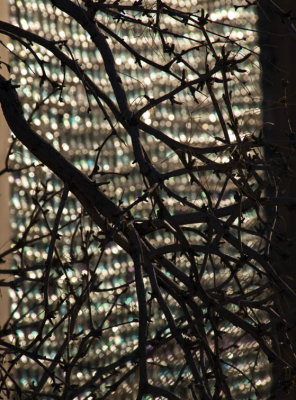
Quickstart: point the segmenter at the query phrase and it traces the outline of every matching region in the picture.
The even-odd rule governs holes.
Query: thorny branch
[[[289,345],[287,314],[279,316],[273,306],[275,296],[284,295],[295,299],[294,289],[278,275],[269,251],[275,226],[265,215],[264,208],[282,206],[295,208],[296,199],[288,197],[266,197],[265,188],[286,172],[280,158],[271,163],[263,157],[263,146],[292,147],[291,141],[271,142],[261,136],[259,123],[251,131],[247,119],[236,114],[234,90],[254,60],[254,53],[221,31],[215,32],[215,24],[205,10],[186,11],[176,9],[159,0],[152,7],[144,1],[127,2],[83,1],[83,6],[68,0],[52,0],[51,4],[85,32],[88,45],[106,75],[105,86],[87,67],[83,56],[75,58],[70,38],[55,40],[21,27],[0,21],[0,32],[18,44],[12,52],[16,57],[20,48],[24,51],[19,59],[39,83],[44,93],[28,113],[25,108],[26,97],[16,75],[9,81],[0,76],[0,101],[4,115],[14,136],[1,175],[11,172],[22,177],[29,171],[35,171],[35,189],[27,192],[27,200],[32,206],[24,228],[12,246],[1,253],[1,261],[10,254],[18,266],[0,271],[11,276],[10,282],[1,280],[0,285],[9,285],[14,292],[14,310],[1,331],[1,393],[19,398],[37,398],[73,399],[78,397],[104,399],[127,395],[128,388],[132,387],[131,398],[160,397],[176,400],[184,397],[195,399],[236,399],[234,380],[246,382],[247,389],[261,396],[256,376],[261,374],[260,365],[275,362],[295,374],[296,360],[294,348],[288,358],[274,344],[276,340]],[[82,118],[93,118],[92,131],[95,143],[91,165],[87,173],[76,167],[73,160],[56,147],[53,125],[46,139],[36,120],[47,113],[51,100],[62,116],[58,134],[61,141],[67,140],[70,148],[76,131],[63,120],[68,103],[64,102],[74,77],[83,90],[86,107]],[[134,73],[147,78],[148,86],[141,82],[142,94],[136,102],[128,87],[124,65],[117,60],[118,49],[127,52],[135,64]],[[25,357],[34,367],[34,379],[23,386],[18,373],[18,364]],[[238,348],[252,345],[251,367],[247,372],[239,367]],[[16,163],[15,152],[24,145],[41,164]],[[135,40],[126,40],[124,29],[136,37],[145,36],[155,48],[155,53],[145,53]],[[217,125],[210,125],[206,144],[203,125],[196,122],[205,107],[207,115],[213,115]],[[152,74],[168,80],[159,92],[151,87]],[[174,119],[185,114],[186,118],[178,128],[185,136],[175,134]],[[273,2],[269,3],[293,28],[293,21]],[[55,66],[61,73],[52,76],[47,55],[55,59]],[[136,184],[127,196],[126,183],[136,178]],[[104,160],[113,158],[110,169],[104,169]],[[95,127],[95,115],[101,118],[99,128]],[[247,1],[242,9],[256,5]],[[119,29],[109,28],[115,20]],[[74,209],[74,217],[65,218]]]

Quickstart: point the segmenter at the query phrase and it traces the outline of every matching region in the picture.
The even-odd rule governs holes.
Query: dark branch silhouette
[[[13,257],[12,268],[0,270],[3,275],[0,286],[10,286],[14,304],[9,319],[1,328],[0,392],[9,399],[103,399],[182,398],[207,400],[250,398],[267,398],[271,363],[295,376],[296,358],[289,336],[291,308],[279,315],[275,304],[278,297],[283,296],[295,303],[296,295],[293,283],[281,275],[272,255],[273,251],[282,252],[280,241],[274,242],[278,207],[296,208],[296,199],[281,192],[266,190],[286,172],[282,157],[266,158],[264,150],[284,148],[295,152],[295,142],[290,138],[277,140],[262,135],[262,123],[257,111],[260,102],[251,100],[246,106],[237,91],[240,87],[251,99],[249,75],[258,77],[256,51],[243,41],[243,34],[251,32],[256,42],[256,26],[236,26],[235,22],[218,23],[207,9],[175,8],[162,0],[126,2],[51,0],[57,31],[69,23],[75,33],[69,38],[66,30],[58,38],[0,20],[0,32],[11,39],[11,80],[0,75],[0,103],[13,137],[1,175],[10,173],[23,184],[29,212],[25,212],[25,227],[15,231],[12,245],[2,251],[0,260]],[[41,94],[37,100],[34,91],[13,72],[15,59],[38,86]],[[270,7],[295,32],[293,18],[271,0]],[[233,7],[238,14],[256,9],[257,2],[246,1]],[[117,59],[126,53],[133,72],[129,75],[123,61]],[[25,148],[31,153],[31,162],[16,157]],[[81,31],[86,41],[78,51],[75,39]],[[77,116],[82,127],[80,140],[72,122]],[[70,101],[76,97],[83,103],[80,109]],[[88,148],[86,132],[91,132],[93,143]],[[77,159],[90,161],[84,169]],[[93,56],[92,62],[83,50],[87,48]],[[52,113],[53,123],[43,123]],[[31,369],[32,379],[22,379]],[[34,184],[23,183],[33,175]]]

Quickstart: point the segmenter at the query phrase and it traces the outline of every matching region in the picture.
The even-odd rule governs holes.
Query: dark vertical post
[[[275,143],[267,146],[265,152],[267,161],[279,168],[277,182],[268,182],[267,194],[273,196],[277,195],[296,198],[296,42],[296,31],[293,35],[288,21],[281,13],[281,9],[296,17],[296,0],[272,0],[259,0],[259,42],[261,54],[263,101],[263,134],[266,141]],[[296,209],[287,207],[279,207],[265,210],[271,226],[277,214],[274,230],[270,255],[270,260],[277,272],[292,288],[296,289]],[[287,314],[286,319],[289,326],[289,344],[286,337],[281,332],[281,326],[275,326],[277,340],[273,345],[280,353],[283,359],[296,367],[294,353],[296,353],[296,305],[287,294],[281,292],[276,301],[275,308],[280,315]],[[271,393],[271,399],[292,400],[296,399],[296,374],[289,368],[280,368],[278,364],[273,362],[273,379]]]

